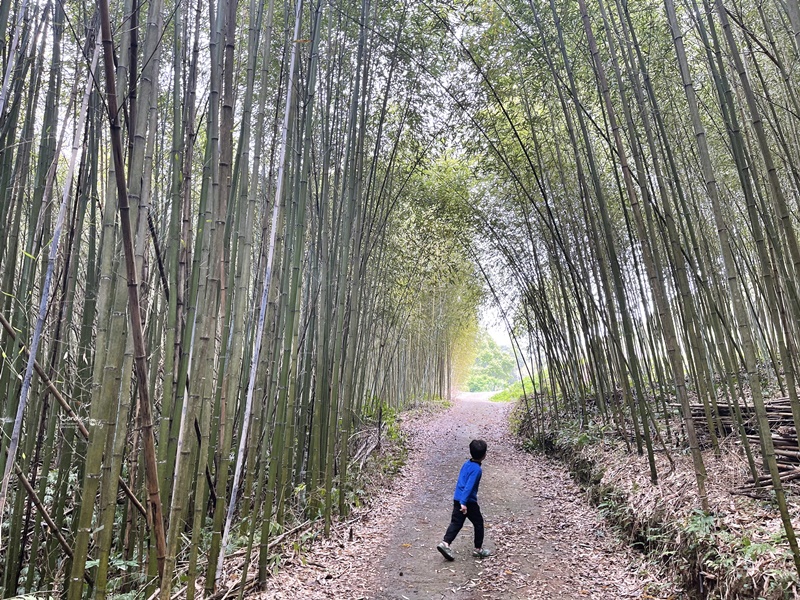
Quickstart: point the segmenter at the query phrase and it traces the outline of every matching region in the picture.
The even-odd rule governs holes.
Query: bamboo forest
[[[57,0],[0,0],[0,598],[114,598],[796,598],[800,597],[800,343],[800,2],[794,0]],[[470,559],[472,534],[462,532],[447,563],[435,552],[454,500],[450,493],[472,437],[489,441],[480,495],[491,556]],[[509,387],[505,404],[463,391],[487,327],[501,331],[507,345],[501,376],[482,363],[482,386]],[[569,558],[585,540],[588,554],[551,572],[542,566]],[[514,558],[522,546],[542,554]]]

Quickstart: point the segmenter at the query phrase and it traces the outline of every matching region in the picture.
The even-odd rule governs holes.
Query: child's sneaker
[[[473,553],[473,557],[480,558],[484,558],[490,556],[491,552],[489,550],[485,549],[482,549],[478,550],[474,550]]]
[[[454,561],[454,557],[451,549],[444,541],[437,544],[437,549],[443,556],[446,560],[450,561]]]

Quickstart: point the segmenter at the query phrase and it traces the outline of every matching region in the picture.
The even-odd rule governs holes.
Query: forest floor
[[[253,598],[420,599],[590,599],[659,598],[655,590],[664,588],[635,552],[620,542],[607,527],[598,511],[590,506],[561,463],[520,450],[508,430],[508,416],[513,406],[488,401],[488,394],[460,394],[449,409],[408,419],[401,425],[409,436],[409,457],[404,468],[369,506],[354,510],[347,521],[337,525],[329,539],[318,539],[309,549],[282,557],[282,568],[269,580],[268,589]],[[488,447],[478,499],[486,522],[486,547],[493,555],[482,560],[471,557],[473,531],[469,520],[454,543],[455,562],[446,562],[436,549],[449,522],[454,484],[473,437],[487,440]]]

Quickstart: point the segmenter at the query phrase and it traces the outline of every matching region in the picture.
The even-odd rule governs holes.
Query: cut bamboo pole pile
[[[786,482],[800,479],[800,450],[793,421],[789,398],[777,398],[767,402],[766,407],[776,458],[781,475],[781,481]],[[753,447],[761,448],[753,406],[741,405],[740,410],[748,441]],[[709,436],[708,425],[704,405],[694,403],[691,407],[691,415],[699,434],[704,438]],[[735,417],[731,408],[724,404],[718,404],[719,424],[727,435],[735,432]],[[751,477],[745,484],[734,493],[751,494],[759,487],[770,485],[770,475],[759,476],[758,486]]]
[[[772,429],[787,427],[793,427],[792,413],[788,398],[776,398],[765,403],[769,422]],[[718,403],[719,420],[725,432],[729,434],[735,431],[735,417],[732,410],[727,404]],[[757,428],[754,409],[751,405],[740,405],[739,408],[747,433],[757,435]],[[700,404],[690,404],[692,418],[699,431],[708,432],[708,425],[704,406]]]

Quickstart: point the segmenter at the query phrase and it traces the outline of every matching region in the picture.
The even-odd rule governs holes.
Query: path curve
[[[561,600],[582,599],[609,600],[646,597],[648,575],[640,573],[639,556],[617,541],[559,463],[520,451],[508,431],[508,416],[512,405],[487,401],[489,394],[461,393],[447,411],[412,421],[409,462],[390,490],[369,509],[339,529],[334,539],[317,542],[309,555],[273,578],[264,598],[345,598],[398,600],[441,599],[464,600],[536,599]],[[473,531],[468,520],[454,544],[455,562],[446,562],[435,549],[449,522],[454,484],[462,463],[469,456],[468,445],[473,438],[483,438],[489,445],[478,496],[486,524],[485,545],[494,555],[482,560],[471,557]]]

